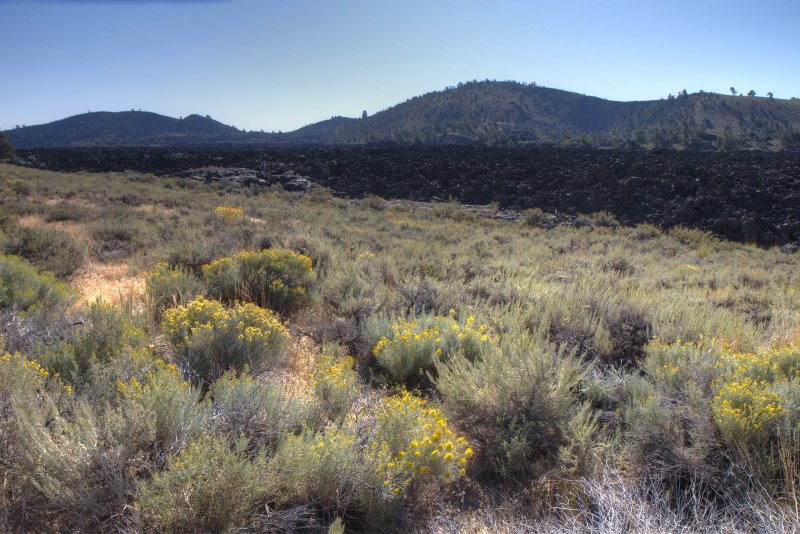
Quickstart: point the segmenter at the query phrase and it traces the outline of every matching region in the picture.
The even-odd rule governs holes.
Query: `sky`
[[[773,92],[776,98],[800,97],[800,1],[635,0],[53,0],[0,0],[0,129],[44,123],[85,112],[139,109],[176,117],[199,113],[246,130],[287,131],[334,116],[360,116],[365,109],[370,115],[415,96],[472,80],[517,80],[615,100],[651,100],[685,89],[727,93],[731,85],[739,91]]]

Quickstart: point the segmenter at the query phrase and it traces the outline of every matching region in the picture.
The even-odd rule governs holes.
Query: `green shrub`
[[[298,435],[289,435],[270,462],[269,469],[277,481],[277,496],[286,504],[314,502],[326,512],[340,514],[353,511],[369,500],[373,493],[383,489],[369,449],[363,450],[356,435],[345,429],[331,427],[321,433],[305,431]]]
[[[474,222],[478,219],[478,215],[474,212],[461,207],[457,202],[449,202],[445,203],[434,203],[432,207],[433,214],[437,217],[442,218],[447,218],[457,222]]]
[[[125,210],[117,213],[111,213],[89,225],[89,233],[96,243],[93,249],[93,254],[102,261],[117,261],[128,257],[136,251],[152,245],[155,241],[153,234],[153,225],[141,220],[131,217]]]
[[[216,242],[208,243],[199,241],[199,237],[192,240],[189,236],[186,242],[178,243],[168,248],[167,253],[167,261],[169,265],[174,268],[185,268],[198,277],[202,277],[203,273],[202,266],[210,263],[215,259],[224,254],[227,248]]]
[[[210,386],[208,396],[211,400],[211,418],[210,426],[213,432],[226,437],[234,441],[243,435],[250,439],[250,447],[265,447],[269,450],[273,449],[283,440],[286,432],[298,429],[307,416],[307,406],[301,399],[291,399],[273,382],[254,380],[249,374],[227,372]]]
[[[48,208],[44,213],[45,221],[50,222],[73,221],[78,222],[87,218],[91,214],[90,210],[80,205],[68,202],[61,202]]]
[[[73,385],[82,385],[91,369],[96,366],[103,365],[120,356],[123,352],[143,348],[146,342],[144,332],[128,320],[117,307],[101,302],[97,302],[90,305],[83,327],[78,327],[63,341],[48,349],[42,358],[42,362],[52,372],[56,373]]]
[[[40,228],[21,226],[17,226],[9,230],[9,239],[4,248],[5,253],[24,257],[33,263],[39,270],[51,272],[58,277],[65,277],[70,275],[84,264],[87,247],[69,234],[59,229],[50,227]]]
[[[122,411],[143,409],[153,423],[155,431],[154,438],[154,453],[158,462],[163,461],[163,456],[170,456],[176,454],[195,438],[203,433],[207,426],[209,416],[208,403],[201,402],[202,394],[200,390],[192,386],[188,381],[184,381],[176,366],[157,359],[155,366],[149,370],[141,381],[135,376],[126,381],[117,381],[117,388],[121,397]]]
[[[17,431],[24,447],[19,448],[24,452],[16,458],[15,470],[20,487],[26,487],[36,501],[28,503],[34,514],[41,514],[38,521],[52,521],[57,517],[59,523],[76,531],[100,528],[114,530],[122,527],[122,517],[131,495],[134,473],[149,466],[145,452],[152,440],[153,432],[152,422],[142,412],[109,410],[97,415],[86,402],[79,402],[65,415],[54,413],[45,418],[41,413],[26,406],[18,412]]]
[[[40,364],[21,355],[0,355],[0,474],[11,489],[0,501],[23,522],[19,529],[25,530],[24,525],[49,523],[76,530],[121,527],[120,520],[128,500],[133,474],[145,465],[145,455],[139,452],[147,448],[152,439],[152,427],[148,418],[135,410],[126,410],[124,414],[114,409],[95,412],[84,400],[76,402],[71,388]]]
[[[24,180],[18,179],[7,179],[5,182],[6,187],[8,187],[14,194],[24,196],[29,195],[33,190],[32,185],[28,182]]]
[[[687,483],[697,484],[707,494],[735,493],[734,481],[727,477],[724,457],[718,453],[719,437],[711,416],[708,400],[697,383],[690,380],[682,384],[677,391],[662,383],[658,377],[644,377],[636,373],[625,378],[626,405],[623,414],[623,456],[643,479],[655,481],[667,491],[680,494],[687,490]],[[694,359],[686,350],[681,350],[682,356],[676,350],[672,356],[679,360],[687,357]],[[670,368],[663,371],[671,374]],[[690,364],[684,360],[684,365]]]
[[[681,226],[675,226],[669,230],[668,235],[680,243],[693,247],[707,246],[713,244],[718,243],[718,239],[714,235],[709,232],[698,229]]]
[[[630,235],[633,240],[641,242],[656,239],[657,239],[663,235],[663,231],[656,226],[648,223],[640,223],[630,230]]]
[[[331,305],[339,315],[348,316],[356,316],[378,308],[381,298],[385,296],[385,286],[381,283],[376,283],[364,267],[353,261],[342,260],[333,264],[321,281],[319,291],[325,302]]]
[[[143,482],[139,485],[134,506],[135,521],[139,530],[156,532],[221,532],[246,525],[247,519],[268,496],[268,487],[261,482],[266,463],[262,454],[251,458],[247,451],[247,439],[240,439],[232,450],[227,439],[206,436],[193,442],[176,457],[169,460],[166,469],[153,475],[152,479]]]
[[[445,360],[458,353],[471,361],[480,358],[497,340],[488,333],[486,324],[474,329],[474,319],[471,315],[462,323],[456,320],[454,310],[449,317],[422,315],[408,319],[399,318],[389,326],[389,321],[381,318],[370,319],[366,326],[368,341],[380,336],[374,344],[373,352],[379,365],[395,383],[412,388],[427,384],[427,373],[434,371],[436,361]]]
[[[556,222],[555,215],[544,212],[541,208],[532,208],[527,210],[523,214],[523,222],[529,226],[539,228],[551,228]]]
[[[165,262],[161,262],[144,275],[145,285],[145,298],[148,306],[158,319],[166,308],[185,305],[199,295],[203,294],[204,290],[203,284],[196,276],[180,267],[171,267]]]
[[[471,361],[461,355],[435,362],[438,374],[435,384],[442,396],[445,410],[457,424],[471,430],[471,438],[475,439],[484,456],[483,467],[489,475],[511,481],[521,483],[552,466],[560,449],[567,444],[568,428],[572,420],[577,417],[586,418],[581,414],[585,409],[578,401],[578,390],[586,375],[586,367],[581,358],[540,338],[535,338],[525,334],[514,333],[503,337],[498,348],[480,360]]]
[[[230,258],[223,258],[203,267],[204,274],[210,295],[227,303],[242,301],[253,302],[283,314],[293,311],[308,301],[310,288],[314,280],[311,260],[307,257],[290,250],[280,249],[267,249],[259,252],[242,252]]]
[[[653,334],[649,316],[637,300],[624,300],[606,284],[598,279],[581,278],[572,282],[566,289],[545,293],[538,306],[529,310],[525,324],[529,331],[534,332],[544,328],[555,343],[576,349],[578,353],[585,353],[588,359],[597,360],[607,365],[622,366],[634,363],[643,357],[643,347]]]
[[[188,304],[167,310],[164,314],[163,329],[166,336],[176,349],[176,360],[186,376],[197,383],[210,384],[229,369],[241,371],[247,366],[255,372],[260,372],[273,366],[282,361],[285,355],[285,347],[289,338],[289,332],[274,313],[253,304],[238,305],[227,310],[220,302],[200,296]]]
[[[13,310],[24,315],[28,315],[39,312],[53,312],[57,313],[69,304],[72,296],[68,288],[47,274],[40,274],[25,260],[20,257],[0,255],[0,310]]]

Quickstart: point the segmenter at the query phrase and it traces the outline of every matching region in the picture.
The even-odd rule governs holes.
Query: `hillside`
[[[653,147],[728,148],[777,148],[790,143],[800,130],[800,101],[700,93],[653,101],[617,102],[560,90],[508,82],[474,82],[417,97],[361,121],[356,121],[348,132],[350,142],[373,142],[392,141],[400,143],[515,145],[576,142],[622,147],[634,144]]]
[[[259,135],[266,139],[270,134],[248,134],[235,128],[216,121],[208,116],[190,115],[184,118],[174,118],[150,112],[134,111],[124,112],[92,112],[71,117],[46,124],[21,128],[9,131],[9,139],[14,146],[20,148],[64,146],[176,146],[183,145],[244,143],[253,136]]]
[[[469,83],[419,96],[363,119],[335,117],[284,134],[248,133],[199,115],[178,119],[145,112],[89,113],[43,125],[19,128],[9,132],[9,140],[18,148],[69,146],[169,146],[235,144],[273,145],[394,143],[401,144],[479,144],[493,146],[563,145],[582,144],[620,148],[687,148],[704,150],[765,149],[793,149],[800,146],[800,101],[707,93],[685,94],[656,101],[616,102],[566,91],[519,83],[486,81]]]

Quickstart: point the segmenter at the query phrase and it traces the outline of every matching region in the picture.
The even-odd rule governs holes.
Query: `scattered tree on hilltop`
[[[737,95],[737,91],[736,90],[732,85],[729,89],[732,96],[736,96]]]
[[[755,97],[756,96],[756,92],[752,89],[746,94],[751,97]]]

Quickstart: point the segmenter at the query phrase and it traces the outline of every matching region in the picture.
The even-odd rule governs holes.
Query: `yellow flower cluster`
[[[347,414],[358,393],[358,385],[357,372],[353,369],[354,359],[351,355],[337,361],[331,356],[324,356],[319,363],[318,371],[314,376],[314,394],[321,407],[324,414],[332,420],[341,419]]]
[[[242,370],[246,364],[258,370],[276,364],[284,355],[284,348],[290,336],[289,331],[274,312],[252,304],[238,304],[231,308],[226,308],[218,301],[205,299],[202,295],[186,305],[169,309],[165,312],[162,327],[166,336],[176,349],[176,360],[184,371],[195,379],[210,383],[228,369]]]
[[[252,301],[281,312],[287,311],[306,299],[308,290],[314,279],[311,258],[287,249],[266,249],[258,252],[241,252],[229,258],[222,258],[203,266],[203,274],[208,284],[209,294],[226,302],[241,301]]]
[[[0,356],[0,363],[11,363],[29,370],[43,379],[47,379],[51,374],[40,364],[34,360],[29,359],[19,353],[9,354],[11,353],[6,353]]]
[[[800,348],[787,347],[772,347],[752,352],[739,352],[723,346],[722,355],[716,365],[719,374],[713,385],[715,393],[712,402],[713,415],[724,435],[734,440],[752,443],[765,443],[770,439],[770,433],[788,412],[787,407],[790,402],[785,393],[796,389],[800,381]]]
[[[203,335],[222,334],[231,331],[235,332],[236,340],[245,343],[258,343],[266,341],[271,336],[278,336],[288,340],[289,336],[288,330],[274,313],[269,310],[250,304],[239,305],[229,309],[224,307],[219,301],[206,299],[200,296],[185,306],[180,306],[167,310],[164,315],[163,327],[166,334],[176,345],[182,345],[188,342],[191,338]]]
[[[68,393],[72,393],[72,386],[63,384],[58,373],[51,374],[47,369],[38,362],[19,353],[6,353],[0,354],[0,377],[5,378],[10,378],[12,374],[16,374],[15,371],[21,373],[26,382],[38,384],[38,387],[44,387],[48,385],[64,392]]]
[[[353,370],[354,358],[349,356],[335,363],[331,358],[324,358],[320,364],[320,370],[315,377],[314,384],[315,389],[325,384],[338,388],[347,388],[352,384],[355,373]]]
[[[217,217],[227,224],[232,224],[243,218],[244,212],[242,208],[233,207],[227,206],[220,206],[215,209],[215,213]]]
[[[469,316],[463,325],[455,318],[455,311],[451,310],[450,316],[419,317],[409,320],[399,317],[391,326],[393,334],[389,337],[383,336],[373,348],[373,353],[382,367],[388,371],[394,380],[413,387],[426,370],[430,370],[434,366],[436,359],[450,356],[461,351],[470,360],[479,359],[486,348],[497,343],[497,338],[489,333],[486,324],[475,328],[473,316]]]
[[[432,479],[447,483],[456,478],[465,476],[467,463],[473,452],[463,437],[457,437],[448,426],[447,420],[439,409],[432,407],[423,399],[406,391],[399,395],[385,399],[377,413],[378,432],[373,447],[382,459],[378,467],[378,473],[386,487],[396,494],[416,479]]]
[[[144,394],[158,385],[167,381],[171,384],[170,388],[174,388],[176,383],[179,389],[184,390],[188,390],[191,386],[189,382],[183,380],[179,371],[176,365],[168,363],[161,359],[155,360],[155,367],[151,369],[145,374],[143,383],[133,376],[129,381],[117,380],[116,385],[117,390],[122,397],[135,400],[141,399]]]
[[[285,272],[298,266],[307,272],[312,273],[312,260],[308,257],[291,250],[285,249],[266,249],[256,252],[246,251],[233,255],[233,260],[238,263],[244,265],[248,265],[252,264],[259,265],[268,261],[270,269],[279,272]]]

